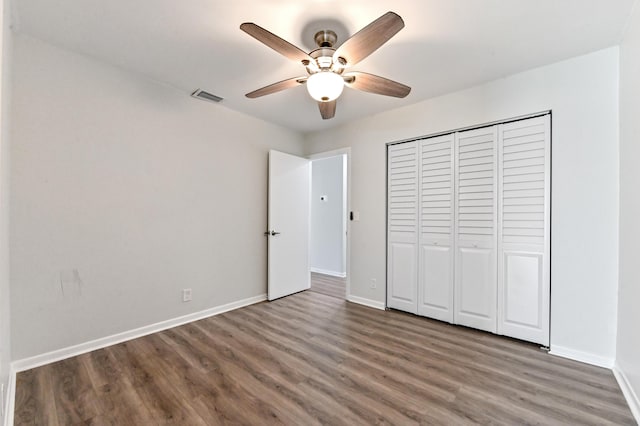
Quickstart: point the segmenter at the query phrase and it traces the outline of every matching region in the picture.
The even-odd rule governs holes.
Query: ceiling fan
[[[409,94],[411,88],[400,83],[375,75],[346,69],[361,61],[380,47],[404,27],[404,22],[400,16],[393,12],[388,12],[369,24],[336,48],[337,37],[335,31],[325,30],[316,33],[314,39],[318,47],[314,50],[307,53],[276,35],[253,23],[242,23],[240,29],[264,44],[288,58],[302,64],[306,69],[307,75],[288,79],[269,85],[246,94],[247,98],[256,98],[305,84],[311,97],[317,101],[323,119],[333,118],[336,110],[336,101],[343,91],[344,86],[363,91],[382,95],[403,98]]]

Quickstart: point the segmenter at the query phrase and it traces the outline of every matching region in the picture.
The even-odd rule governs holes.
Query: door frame
[[[345,247],[345,263],[346,277],[345,300],[349,300],[351,294],[350,290],[351,272],[350,251],[351,253],[351,227],[349,213],[351,210],[351,148],[348,147],[308,155],[306,158],[311,161],[341,156],[341,155],[345,155],[346,159],[346,200],[345,213],[344,232],[346,232]]]

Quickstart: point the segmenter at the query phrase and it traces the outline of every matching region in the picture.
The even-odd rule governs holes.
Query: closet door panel
[[[418,280],[418,314],[443,321],[453,322],[453,268],[454,178],[453,174],[454,164],[454,134],[448,134],[419,141],[420,175],[419,189],[420,195],[420,231],[419,240],[420,250]]]
[[[493,248],[459,247],[457,261],[458,285],[456,303],[457,323],[484,330],[495,332],[496,295],[495,290],[495,257]]]
[[[421,315],[436,319],[443,321],[452,322],[452,317],[453,313],[452,306],[452,251],[450,247],[445,247],[434,245],[421,245],[420,286],[418,312]]]
[[[393,308],[417,314],[418,236],[418,207],[419,203],[418,146],[416,142],[388,146],[388,190],[387,199],[388,211],[387,236],[388,240],[387,267],[388,274],[387,281],[387,306]]]
[[[496,241],[497,233],[497,126],[457,133],[455,143],[455,253],[454,323],[493,332],[497,332],[497,314],[496,310],[497,274]]]
[[[417,289],[416,285],[417,281],[416,277],[417,273],[416,256],[416,244],[411,244],[394,242],[390,244],[389,253],[389,265],[388,272],[390,285],[388,289],[388,305],[393,308],[415,313],[416,297]]]
[[[504,270],[502,271],[504,280],[503,294],[504,312],[502,319],[506,326],[526,327],[538,329],[542,326],[543,310],[543,293],[544,289],[543,268],[543,257],[540,253],[521,251],[504,251],[503,256],[503,262]]]
[[[549,228],[550,174],[550,115],[499,125],[499,154],[498,158],[499,178],[499,204],[500,224],[498,232],[498,332],[505,335],[549,346],[550,273],[549,262]]]

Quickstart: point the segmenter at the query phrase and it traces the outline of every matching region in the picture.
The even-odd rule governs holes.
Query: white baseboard
[[[3,401],[4,405],[4,426],[13,426],[14,422],[15,395],[16,379],[16,372],[14,368],[10,368],[9,377],[6,393],[6,401]]]
[[[68,358],[147,335],[219,314],[267,300],[266,293],[258,296],[245,299],[175,318],[105,337],[31,357],[15,361],[11,363],[12,369],[16,372],[24,371],[33,368]]]
[[[312,272],[341,278],[345,278],[346,276],[346,272],[338,272],[311,267],[310,270]]]
[[[640,424],[640,400],[637,394],[631,385],[626,375],[617,363],[613,366],[613,372],[625,398],[637,423]]]
[[[347,298],[348,301],[354,303],[362,305],[381,310],[385,310],[385,306],[384,302],[381,302],[372,300],[351,295],[348,295]]]
[[[549,353],[552,355],[565,358],[600,367],[612,369],[614,365],[614,359],[605,357],[560,346],[554,345],[552,343]]]

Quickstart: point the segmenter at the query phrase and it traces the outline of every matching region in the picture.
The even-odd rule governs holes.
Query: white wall
[[[385,283],[385,167],[386,143],[546,110],[553,110],[552,153],[552,312],[551,347],[555,352],[610,366],[615,355],[618,260],[618,48],[605,50],[518,74],[479,86],[357,121],[330,131],[308,135],[308,153],[321,152],[350,145],[352,154],[351,166],[352,210],[361,212],[361,221],[351,223],[351,295],[379,302],[385,299],[384,285],[372,290],[368,284],[372,278]]]
[[[10,179],[9,158],[9,144],[10,90],[12,35],[10,28],[10,9],[9,2],[5,0],[0,0],[0,56],[1,60],[0,71],[0,383],[4,385],[5,393],[5,399],[8,397],[7,389],[9,378],[9,364],[11,360],[10,310],[9,237],[9,183]],[[6,400],[0,400],[4,409]]]
[[[23,36],[16,36],[14,54],[15,75],[13,113],[11,196],[11,270],[13,358],[20,359],[266,293],[266,251],[267,161],[269,148],[301,154],[301,135],[207,102],[192,99],[188,95],[144,78]],[[181,288],[193,288],[193,302],[181,303]]]
[[[345,155],[316,160],[312,161],[312,184],[310,254],[310,264],[313,271],[345,276],[346,270],[344,248],[345,244],[344,221],[345,201],[344,197],[345,163]],[[321,197],[325,197],[325,201],[321,201]]]
[[[640,422],[640,311],[639,307],[640,303],[640,178],[640,6],[636,6],[636,10],[632,17],[625,37],[621,46],[620,81],[620,119],[621,123],[620,156],[620,277],[617,352],[617,367],[625,376],[634,394],[636,419]]]

